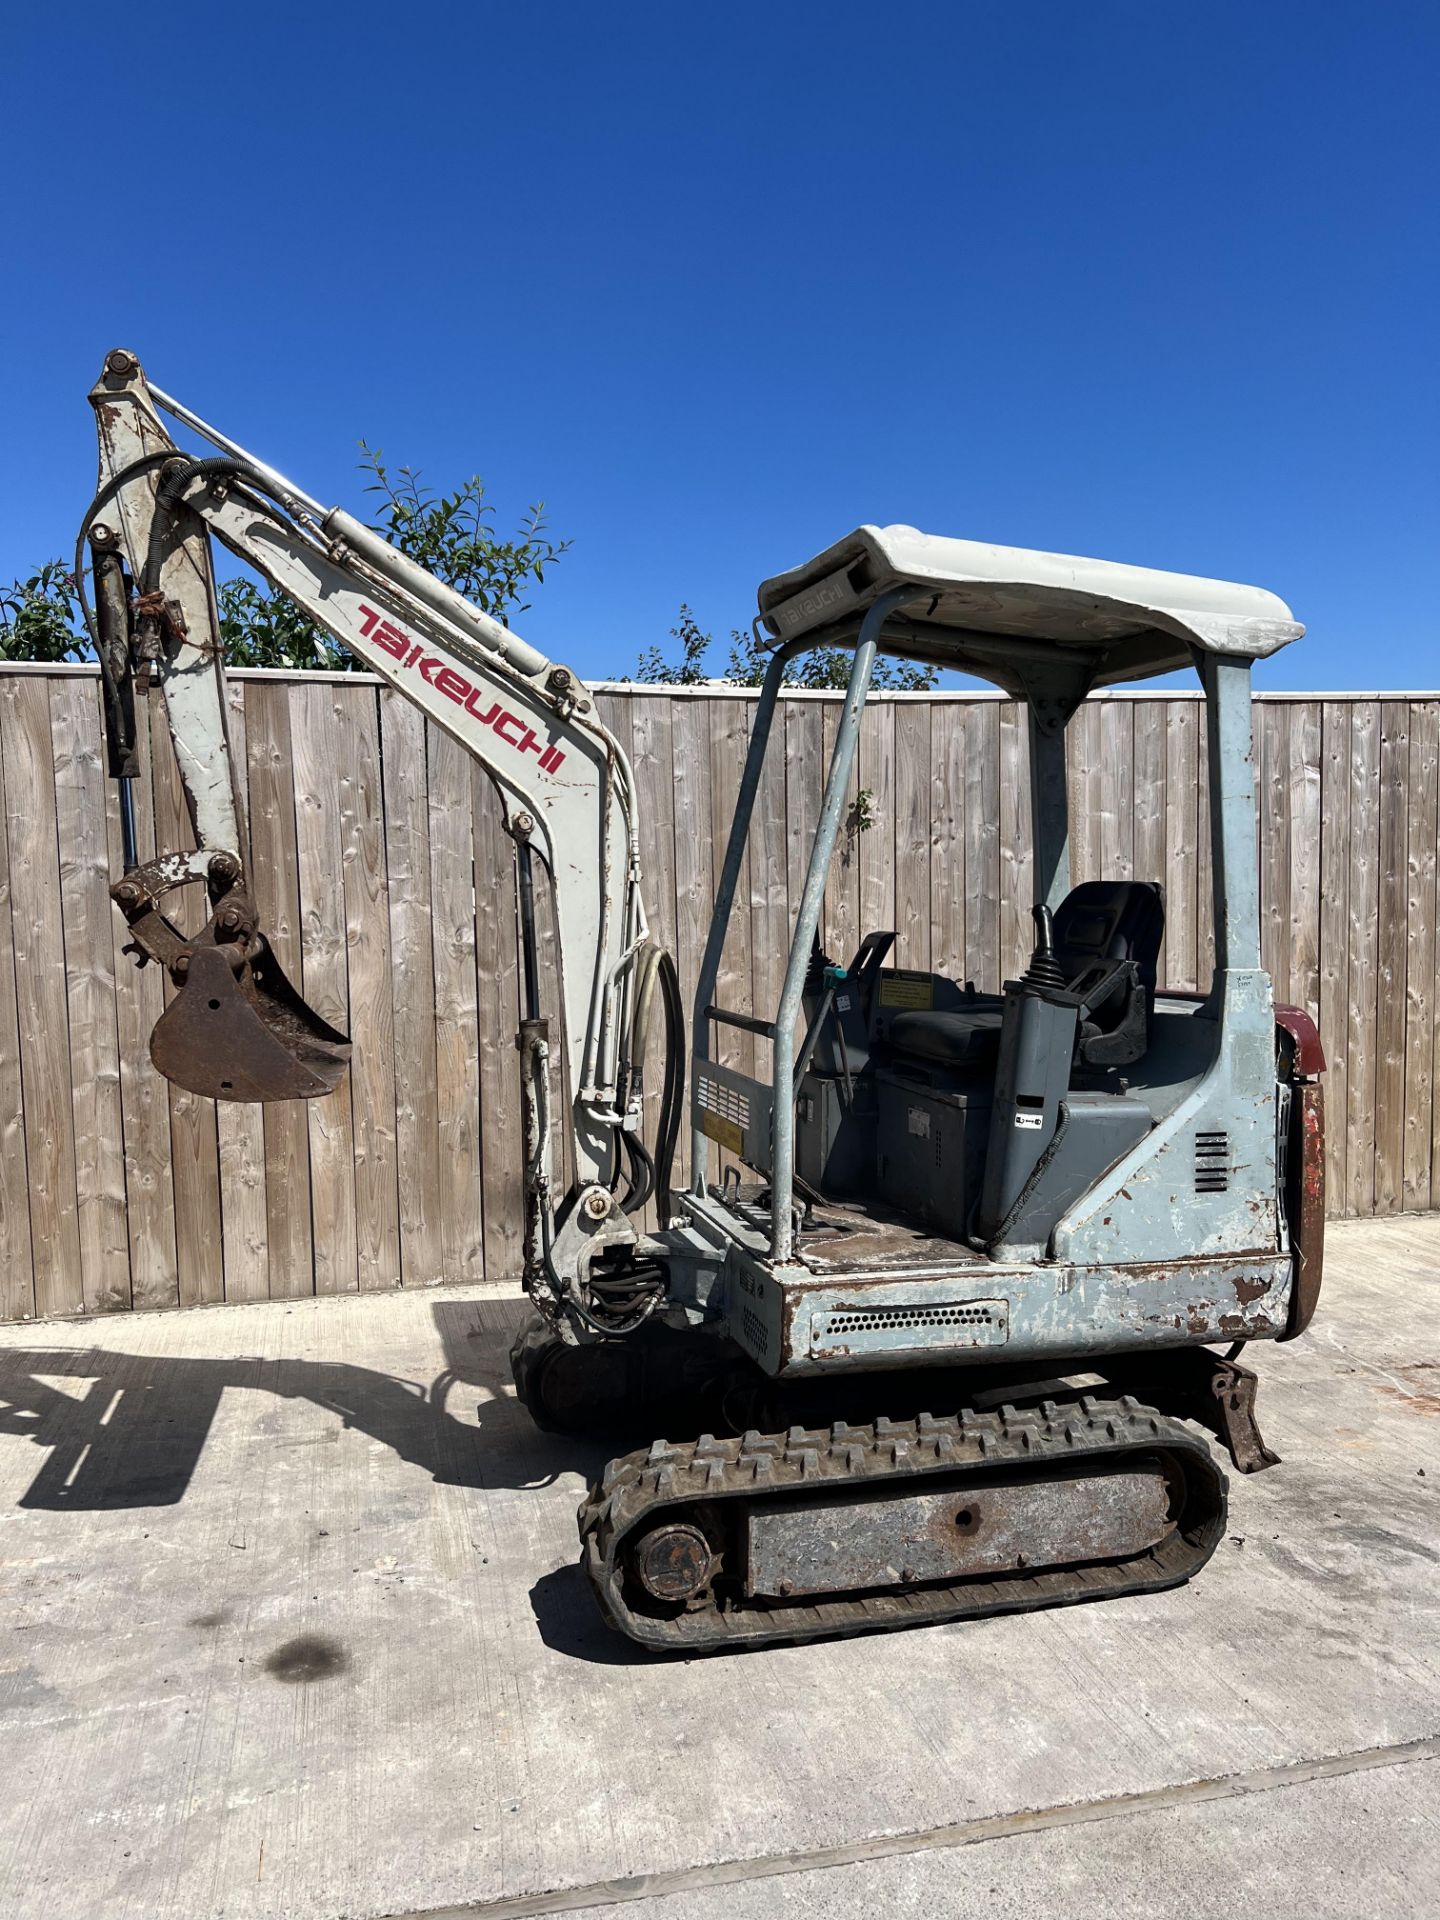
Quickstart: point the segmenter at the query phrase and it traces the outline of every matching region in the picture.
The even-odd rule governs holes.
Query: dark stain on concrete
[[[278,1681],[287,1684],[304,1684],[334,1677],[346,1670],[349,1664],[348,1654],[342,1643],[328,1636],[319,1634],[302,1634],[278,1646],[265,1660],[265,1671]]]
[[[190,1627],[200,1629],[215,1629],[227,1623],[230,1617],[228,1608],[222,1606],[214,1610],[198,1614],[190,1618],[187,1623]]]

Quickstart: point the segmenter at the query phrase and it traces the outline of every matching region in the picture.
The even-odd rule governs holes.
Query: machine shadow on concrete
[[[203,1453],[223,1395],[228,1391],[258,1395],[266,1401],[255,1431],[282,1446],[296,1437],[285,1403],[306,1402],[373,1438],[444,1484],[535,1489],[570,1471],[591,1477],[615,1450],[613,1441],[542,1433],[509,1392],[509,1327],[492,1324],[487,1302],[441,1301],[431,1307],[445,1365],[429,1383],[346,1362],[239,1354],[222,1358],[180,1358],[93,1347],[8,1347],[0,1350],[0,1431],[31,1439],[43,1458],[18,1506],[60,1511],[162,1507],[182,1501]],[[461,1404],[477,1416],[474,1425],[451,1411]]]

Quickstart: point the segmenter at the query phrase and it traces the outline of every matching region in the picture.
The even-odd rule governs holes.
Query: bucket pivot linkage
[[[342,1077],[351,1053],[350,1040],[313,1011],[290,983],[259,926],[240,860],[230,852],[172,853],[131,868],[110,890],[133,935],[129,951],[141,967],[153,960],[164,966],[178,991],[152,1031],[151,1060],[160,1074],[190,1092],[223,1101],[260,1102],[316,1098],[332,1092]],[[213,911],[201,933],[187,937],[159,909],[162,896],[178,886],[204,881]]]

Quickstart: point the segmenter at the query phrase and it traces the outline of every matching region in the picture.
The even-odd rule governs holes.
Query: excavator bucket
[[[179,990],[151,1033],[151,1062],[166,1078],[193,1093],[223,1101],[260,1102],[318,1098],[332,1092],[342,1078],[351,1054],[350,1040],[315,1013],[294,989],[267,943],[257,937],[242,959],[234,946],[197,942],[190,951]]]

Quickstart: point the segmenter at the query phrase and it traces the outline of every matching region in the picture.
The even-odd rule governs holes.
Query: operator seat
[[[1074,887],[1055,913],[1053,923],[1054,956],[1068,983],[1099,962],[1117,959],[1133,960],[1139,973],[1135,993],[1142,996],[1147,1034],[1156,989],[1159,951],[1164,931],[1163,891],[1157,883],[1141,881],[1089,881]],[[966,1071],[995,1065],[1004,1006],[999,996],[977,995],[972,1006],[950,1011],[908,1011],[896,1015],[888,1026],[891,1049],[898,1054]],[[1082,1029],[1078,1052],[1084,1059],[1087,1041],[1120,1028],[1132,1012],[1133,996],[1120,992],[1095,1010]]]

